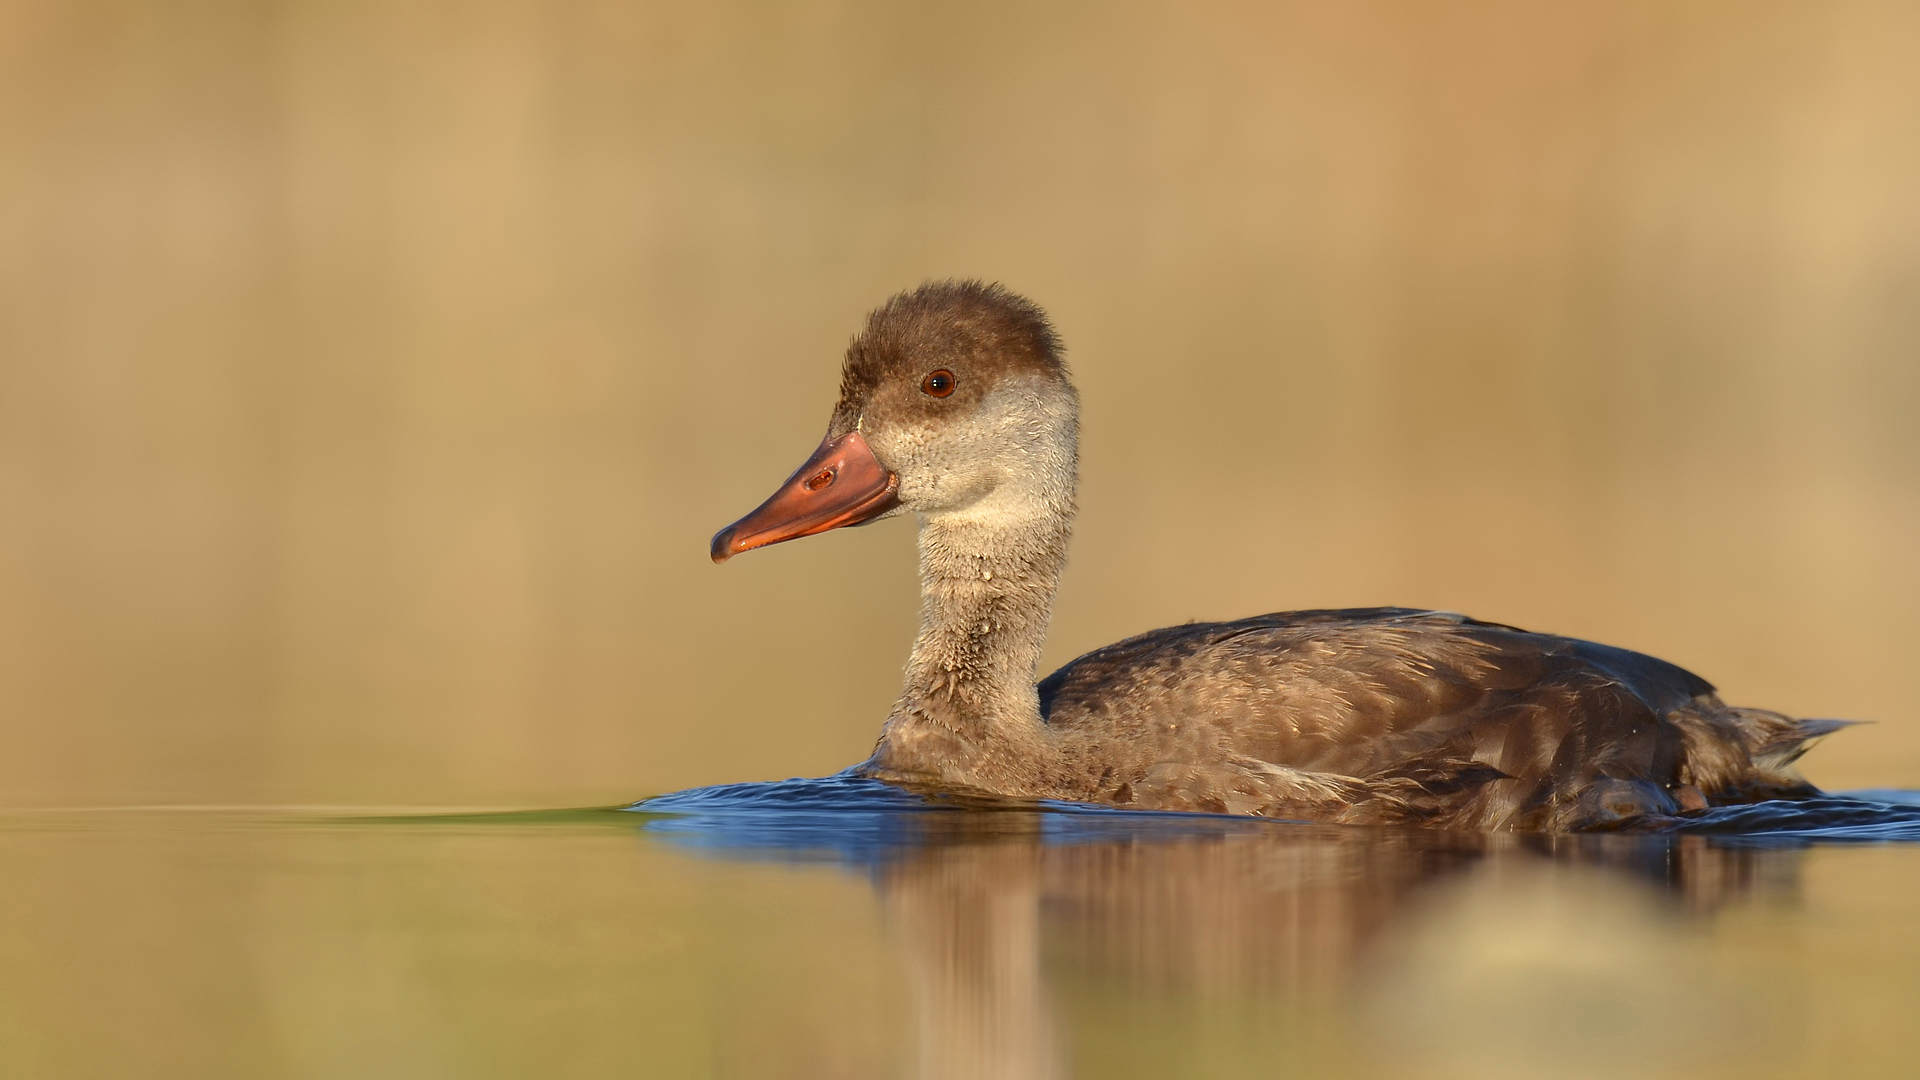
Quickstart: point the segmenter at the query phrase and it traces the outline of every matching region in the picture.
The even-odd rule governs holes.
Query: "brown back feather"
[[[1638,801],[1646,813],[1675,811],[1665,792],[1687,782],[1728,800],[1805,784],[1780,771],[1815,729],[1791,718],[1722,706],[1708,682],[1678,667],[1643,654],[1444,613],[1383,608],[1282,613],[1225,623],[1199,623],[1156,630],[1089,653],[1056,671],[1037,687],[1049,726],[1099,743],[1101,758],[1122,760],[1103,786],[1138,785],[1158,766],[1242,758],[1357,781],[1365,795],[1335,815],[1342,820],[1420,821],[1466,828],[1563,829],[1614,819]]]

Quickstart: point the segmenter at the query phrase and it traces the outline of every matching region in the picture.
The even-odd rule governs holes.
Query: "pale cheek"
[[[926,433],[917,430],[869,433],[869,442],[875,453],[886,466],[900,477],[899,497],[904,505],[920,508],[937,496],[943,478],[931,462]]]
[[[879,459],[900,477],[899,498],[904,505],[919,512],[950,509],[980,496],[994,486],[994,476],[1007,449],[998,439],[983,445],[948,431],[938,438],[925,428],[869,433],[869,442]]]

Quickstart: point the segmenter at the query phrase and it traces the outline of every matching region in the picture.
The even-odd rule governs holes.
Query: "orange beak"
[[[714,535],[711,546],[712,561],[719,564],[740,552],[845,526],[858,525],[878,517],[896,506],[899,478],[880,463],[859,431],[824,440],[810,458],[768,499],[748,515]]]

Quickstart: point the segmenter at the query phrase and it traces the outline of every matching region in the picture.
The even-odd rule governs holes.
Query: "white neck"
[[[1015,448],[1019,466],[1002,474],[1006,479],[963,506],[929,511],[920,517],[921,624],[908,665],[902,696],[890,716],[867,771],[887,777],[1019,794],[1018,776],[1055,755],[1050,734],[1041,720],[1035,682],[1055,590],[1064,564],[1074,511],[1075,459],[1074,403],[1070,397],[1032,446]]]

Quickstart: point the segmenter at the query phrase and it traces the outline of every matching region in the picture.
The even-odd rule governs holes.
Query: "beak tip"
[[[719,565],[741,552],[849,525],[857,525],[882,515],[897,505],[898,477],[881,464],[858,431],[823,440],[810,458],[776,492],[752,512],[714,535],[709,548],[712,561]],[[829,478],[817,488],[807,486],[809,481],[824,474]]]

